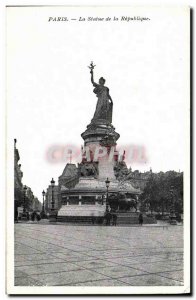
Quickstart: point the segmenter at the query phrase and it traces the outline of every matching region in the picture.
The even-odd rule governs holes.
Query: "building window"
[[[79,197],[77,196],[70,196],[69,203],[69,205],[79,205]]]

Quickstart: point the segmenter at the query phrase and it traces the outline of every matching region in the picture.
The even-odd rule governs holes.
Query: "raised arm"
[[[91,81],[93,85],[93,86],[97,86],[97,83],[94,82],[94,78],[93,69],[90,70],[91,76]]]

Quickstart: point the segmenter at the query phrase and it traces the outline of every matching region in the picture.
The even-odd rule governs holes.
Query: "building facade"
[[[19,151],[16,146],[17,141],[18,140],[14,139],[14,204],[15,220],[16,220],[18,216],[18,212],[29,211],[27,212],[35,211],[33,210],[41,211],[41,203],[38,199],[38,198],[34,196],[33,192],[30,187],[26,186],[22,183],[23,173],[21,170],[20,158]]]
[[[52,187],[53,186],[49,185],[46,191],[45,200],[45,211],[46,213],[51,211],[52,208]],[[53,188],[53,195],[54,207],[53,207],[56,211],[57,210],[61,207],[61,201],[59,199],[59,189],[58,185],[55,185]]]
[[[23,173],[21,170],[21,164],[19,163],[20,159],[19,151],[18,150],[16,146],[17,141],[18,140],[14,139],[14,206],[15,218],[16,220],[18,207],[21,207],[23,204],[24,199],[23,190],[23,186],[22,181]]]

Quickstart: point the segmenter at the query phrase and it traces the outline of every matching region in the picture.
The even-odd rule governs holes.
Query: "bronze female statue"
[[[96,95],[98,98],[98,99],[95,112],[94,115],[93,120],[104,120],[109,122],[112,123],[112,116],[113,102],[111,97],[109,93],[109,88],[105,86],[104,87],[105,81],[105,80],[102,76],[99,80],[99,84],[95,83],[94,81],[93,70],[95,66],[92,61],[89,67],[91,75],[91,81],[94,87],[95,87],[93,91]]]

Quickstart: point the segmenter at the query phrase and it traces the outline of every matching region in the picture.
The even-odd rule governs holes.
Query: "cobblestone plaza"
[[[75,226],[66,224],[32,223],[19,223],[15,225],[15,286],[183,286],[183,226],[171,226],[151,225],[126,227],[86,226]]]

